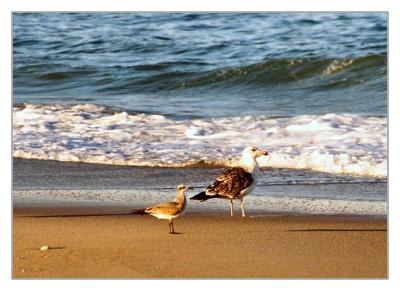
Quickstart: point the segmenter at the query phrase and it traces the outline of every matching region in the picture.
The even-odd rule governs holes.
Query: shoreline
[[[13,217],[29,217],[33,218],[48,217],[73,217],[118,216],[131,215],[130,211],[141,208],[133,208],[128,206],[124,207],[100,206],[93,206],[81,205],[79,206],[49,207],[13,207]],[[315,217],[322,218],[354,219],[381,220],[387,220],[387,215],[343,214],[317,213],[311,213],[276,211],[269,211],[271,212],[256,210],[246,211],[246,217],[254,218],[263,217],[307,217],[311,218]],[[229,207],[227,205],[226,209],[216,208],[210,208],[204,207],[186,210],[184,215],[222,217],[229,217],[230,215]],[[239,205],[234,204],[234,217],[240,217],[241,214]]]
[[[97,208],[102,209],[107,213],[111,211],[122,214],[130,209],[141,208],[175,199],[176,185],[185,184],[195,188],[186,194],[188,198],[200,192],[222,172],[225,168],[161,168],[118,166],[34,160],[13,159],[13,207],[18,208],[46,208],[50,209],[71,208],[75,213],[77,208],[90,210],[92,214]],[[261,171],[259,183],[251,195],[247,196],[244,202],[247,211],[258,214],[287,213],[354,215],[386,215],[387,211],[386,193],[387,189],[386,181],[340,175],[331,175],[317,172],[268,169]],[[187,213],[218,211],[224,213],[228,208],[228,202],[220,199],[212,199],[206,202],[189,201]],[[236,211],[238,202],[234,201]]]
[[[61,211],[62,215],[69,212],[83,214],[104,212],[105,213],[123,214],[135,208],[142,208],[165,201],[169,201],[175,198],[176,185],[186,183],[190,179],[194,184],[205,183],[205,179],[210,179],[218,174],[221,168],[184,168],[180,169],[108,165],[74,162],[62,162],[56,161],[14,158],[13,203],[13,208],[28,212],[43,208],[45,212],[51,211],[57,215],[56,210]],[[191,196],[193,192],[186,195]]]

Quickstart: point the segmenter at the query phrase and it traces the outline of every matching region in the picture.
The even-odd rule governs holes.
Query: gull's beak
[[[257,157],[268,156],[269,155],[267,151],[259,150],[258,149],[257,156]]]
[[[186,190],[194,190],[194,188],[190,186],[186,187]]]

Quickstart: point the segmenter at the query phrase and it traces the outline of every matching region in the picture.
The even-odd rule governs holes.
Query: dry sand
[[[177,220],[175,229],[182,234],[172,235],[168,234],[168,222],[146,216],[117,215],[58,217],[24,217],[15,213],[13,225],[13,278],[387,278],[387,242],[386,219],[370,217],[306,216],[292,216],[288,215],[244,218],[215,215],[189,214]],[[45,252],[38,249],[45,244],[51,248]]]

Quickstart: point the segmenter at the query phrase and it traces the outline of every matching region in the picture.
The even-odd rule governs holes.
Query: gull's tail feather
[[[202,202],[215,197],[207,195],[205,191],[202,192],[190,198],[192,200],[197,200]]]
[[[142,215],[147,214],[146,211],[146,209],[135,209],[137,210],[133,210],[128,214],[135,214]]]

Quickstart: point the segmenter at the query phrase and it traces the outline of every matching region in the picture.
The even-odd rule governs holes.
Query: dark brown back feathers
[[[214,183],[206,188],[206,194],[210,196],[218,195],[221,196],[232,198],[239,196],[241,193],[241,191],[249,187],[253,183],[253,179],[251,174],[243,169],[244,168],[235,167],[231,169],[220,175]]]

